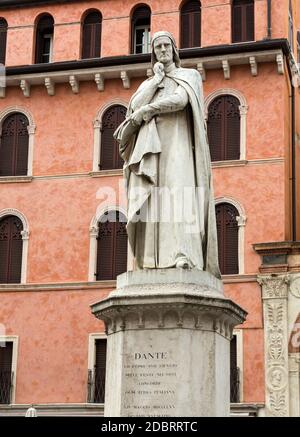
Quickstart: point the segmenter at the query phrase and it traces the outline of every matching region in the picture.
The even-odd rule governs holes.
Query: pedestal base
[[[105,416],[189,417],[218,416],[228,416],[230,404],[230,374],[229,363],[230,341],[233,327],[244,321],[246,313],[234,303],[223,296],[222,282],[205,272],[168,269],[162,270],[128,272],[118,277],[117,290],[111,293],[108,298],[94,305],[92,311],[96,317],[104,320],[108,334],[107,345],[107,369],[105,407]]]

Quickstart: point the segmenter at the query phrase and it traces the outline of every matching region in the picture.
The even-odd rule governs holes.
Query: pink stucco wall
[[[100,2],[95,0],[66,4],[62,7],[56,4],[44,6],[43,8],[35,7],[13,10],[4,10],[0,13],[7,21],[9,25],[8,37],[9,41],[6,62],[8,66],[16,65],[31,64],[34,58],[34,24],[37,17],[42,13],[48,13],[52,15],[55,23],[54,50],[54,61],[74,60],[80,58],[80,23],[85,12],[90,9],[97,9],[101,12],[103,19],[102,28],[101,57],[130,54],[130,19],[133,9],[138,3],[134,0],[123,0],[121,10],[119,1],[111,0],[104,0]],[[202,46],[206,46],[231,43],[231,10],[230,3],[222,0],[202,0],[202,32],[201,42]],[[179,10],[182,2],[178,0],[161,1],[157,0],[149,1],[140,2],[149,5],[152,13],[152,20],[151,33],[164,28],[172,32],[179,44]],[[272,38],[285,38],[288,34],[288,23],[287,18],[288,0],[272,0]],[[263,40],[267,35],[267,0],[255,1],[255,40]]]
[[[39,177],[28,183],[0,185],[0,209],[15,208],[21,211],[28,219],[30,234],[28,260],[28,283],[83,282],[88,281],[89,243],[89,227],[100,201],[97,197],[98,188],[111,187],[117,191],[120,176],[91,177],[93,154],[93,121],[104,106],[117,97],[127,102],[142,79],[132,79],[129,91],[123,88],[121,80],[114,79],[105,81],[105,92],[98,93],[93,82],[80,83],[80,94],[73,94],[68,84],[56,85],[56,94],[52,97],[48,96],[45,87],[31,86],[31,98],[25,98],[19,87],[7,89],[6,98],[0,100],[0,111],[10,107],[22,107],[31,113],[36,127],[34,146],[33,175]],[[247,218],[245,229],[245,273],[256,275],[261,261],[251,244],[269,241],[280,241],[289,236],[290,227],[288,218],[290,188],[286,178],[287,171],[283,159],[287,158],[290,142],[289,119],[282,117],[282,107],[288,115],[289,91],[285,76],[278,75],[276,63],[259,64],[257,77],[252,77],[249,66],[232,66],[230,80],[225,80],[222,70],[208,70],[204,90],[205,97],[215,91],[226,88],[237,90],[243,95],[248,106],[247,121],[246,162],[243,166],[219,167],[213,169],[215,197],[233,198],[242,206]],[[86,402],[88,334],[103,331],[103,325],[91,315],[89,305],[103,298],[109,290],[86,290],[78,290],[6,292],[0,289],[0,322],[4,324],[8,335],[19,335],[16,403]],[[80,20],[85,11],[92,8],[100,9],[103,17],[101,56],[125,55],[130,53],[130,15],[136,2],[132,0],[119,1],[103,0],[61,5],[49,5],[43,9],[35,7],[0,12],[9,22],[7,65],[31,64],[33,60],[34,36],[33,22],[42,11],[53,15],[55,22],[54,61],[80,59]],[[264,402],[263,336],[261,294],[259,284],[250,280],[245,282],[225,284],[225,293],[249,312],[248,319],[243,326],[244,362],[244,402]],[[231,40],[231,16],[229,3],[222,0],[202,0],[202,45],[230,44]],[[173,33],[179,42],[179,0],[142,2],[150,5],[152,12],[152,32],[165,28]],[[287,0],[273,0],[272,27],[274,38],[287,37]],[[266,37],[266,1],[256,1],[255,8],[255,39],[260,40]],[[125,206],[125,198],[111,203]]]

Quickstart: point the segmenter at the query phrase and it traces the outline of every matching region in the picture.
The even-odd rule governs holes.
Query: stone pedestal
[[[228,416],[230,404],[230,376],[229,361],[230,343],[233,327],[243,322],[246,314],[240,307],[224,297],[222,283],[209,273],[193,270],[168,269],[164,270],[146,270],[124,273],[117,278],[117,289],[106,299],[92,306],[92,311],[95,316],[105,322],[107,333],[107,366],[105,409],[105,416],[136,416],[158,417],[179,416],[183,417],[194,416]]]

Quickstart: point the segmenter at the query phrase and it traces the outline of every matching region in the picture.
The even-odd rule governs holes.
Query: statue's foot
[[[176,266],[176,268],[189,269],[192,267],[190,263],[187,258],[181,258],[177,261]]]

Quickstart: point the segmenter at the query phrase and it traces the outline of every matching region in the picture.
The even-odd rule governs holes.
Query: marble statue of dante
[[[137,269],[183,268],[205,270],[220,278],[218,262],[217,235],[213,194],[210,157],[204,116],[202,82],[200,74],[194,69],[181,68],[178,51],[173,36],[165,30],[154,34],[152,40],[152,64],[154,75],[142,83],[130,100],[126,119],[115,132],[115,136],[120,146],[120,153],[124,161],[124,174],[127,186],[128,206],[127,230],[130,245],[134,255]]]

